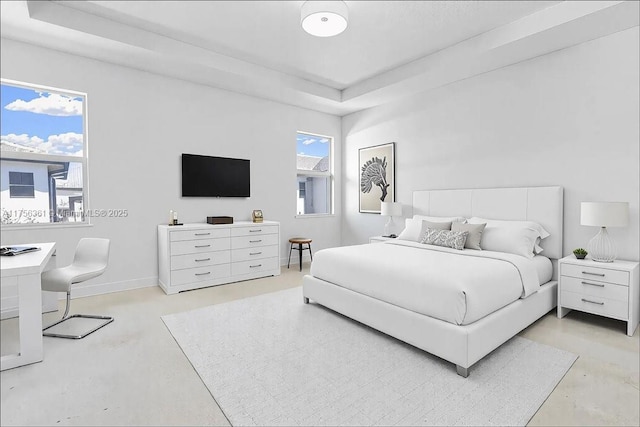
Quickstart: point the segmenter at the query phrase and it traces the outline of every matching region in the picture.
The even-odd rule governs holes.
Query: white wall
[[[104,275],[80,287],[76,295],[116,290],[157,284],[156,226],[167,221],[169,209],[178,210],[181,223],[204,222],[207,215],[231,215],[237,220],[250,220],[252,209],[262,209],[266,219],[281,221],[282,259],[288,255],[288,237],[303,235],[312,238],[314,250],[338,245],[340,241],[340,176],[336,176],[336,217],[296,219],[296,130],[333,136],[336,146],[336,170],[340,171],[341,133],[339,117],[285,105],[46,49],[23,43],[1,39],[1,75],[5,78],[87,93],[88,116],[89,190],[89,209],[128,209],[128,218],[94,218],[92,227],[2,231],[1,244],[8,244],[55,240],[58,244],[58,265],[70,263],[78,239],[85,236],[107,237],[113,240],[110,266]],[[181,198],[180,193],[180,156],[182,152],[251,159],[251,199]]]
[[[564,253],[568,254],[574,247],[585,246],[598,229],[579,225],[580,201],[628,201],[630,205],[630,225],[625,228],[611,228],[610,232],[618,245],[620,258],[638,260],[640,235],[638,226],[639,180],[639,30],[635,28],[462,81],[431,91],[417,94],[409,99],[347,116],[343,120],[343,244],[363,243],[372,235],[382,234],[385,219],[378,215],[358,213],[358,148],[396,141],[396,180],[397,200],[403,204],[405,217],[411,216],[412,191],[425,189],[504,187],[558,185],[564,186]]]

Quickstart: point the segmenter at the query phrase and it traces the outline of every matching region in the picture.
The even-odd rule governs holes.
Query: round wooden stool
[[[291,254],[293,249],[299,250],[299,262],[300,272],[302,269],[302,250],[309,250],[310,255],[312,260],[313,260],[311,248],[310,244],[312,241],[312,239],[301,237],[295,237],[289,239],[290,245],[290,251],[288,263],[288,267],[289,269]],[[303,248],[303,244],[307,244],[307,248]],[[294,248],[294,244],[299,246]]]

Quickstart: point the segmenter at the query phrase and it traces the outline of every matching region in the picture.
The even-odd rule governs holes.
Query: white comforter
[[[312,276],[409,310],[455,324],[464,325],[472,323],[520,298],[525,298],[538,290],[541,283],[534,262],[522,256],[499,252],[468,250],[463,251],[406,241],[395,241],[383,243],[341,247],[322,250],[315,253],[311,269]]]

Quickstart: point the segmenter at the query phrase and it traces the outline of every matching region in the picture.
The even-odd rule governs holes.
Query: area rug
[[[472,367],[468,379],[458,376],[454,365],[316,304],[303,304],[301,287],[162,317],[163,321],[232,425],[286,426],[355,425],[526,425],[576,360],[576,355],[516,336]]]

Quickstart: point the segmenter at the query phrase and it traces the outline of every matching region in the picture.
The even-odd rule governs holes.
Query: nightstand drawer
[[[628,297],[629,287],[610,283],[600,282],[595,280],[574,278],[575,277],[562,276],[562,290],[587,296],[593,296],[601,298],[605,298],[619,301],[628,302]]]
[[[602,267],[603,268],[563,263],[561,266],[560,274],[564,276],[570,276],[583,279],[594,280],[611,283],[614,283],[625,286],[629,286],[629,273],[625,271],[615,270]]]
[[[626,302],[611,299],[585,295],[580,293],[568,292],[563,290],[561,293],[561,306],[594,314],[603,315],[607,317],[614,318],[621,320],[628,320],[628,302]]]

